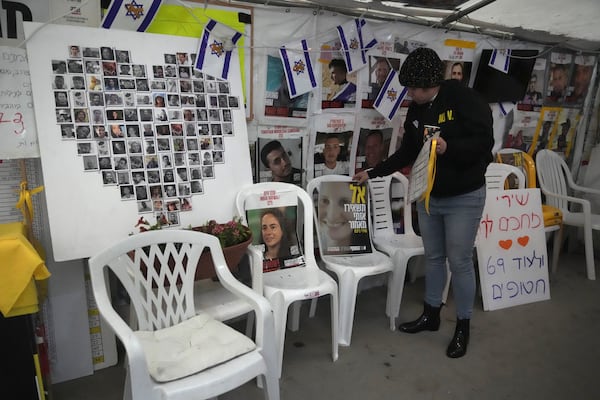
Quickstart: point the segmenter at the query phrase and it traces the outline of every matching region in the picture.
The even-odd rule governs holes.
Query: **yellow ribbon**
[[[30,225],[33,220],[33,212],[32,195],[36,194],[42,191],[44,188],[42,185],[34,189],[28,190],[27,187],[27,181],[22,181],[20,185],[20,193],[18,202],[16,204],[16,208],[20,210],[27,224]]]
[[[432,138],[430,150],[430,154],[427,167],[427,187],[421,198],[421,199],[425,198],[425,209],[429,215],[429,208],[430,194],[432,190],[435,178],[436,170],[436,152],[437,140]]]

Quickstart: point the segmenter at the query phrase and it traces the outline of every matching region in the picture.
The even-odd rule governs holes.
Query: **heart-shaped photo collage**
[[[108,46],[90,47],[70,45],[67,59],[52,59],[52,86],[55,102],[56,121],[63,141],[76,141],[77,154],[82,160],[82,170],[100,175],[103,186],[118,186],[121,199],[125,201],[136,201],[138,214],[153,213],[157,223],[164,225],[180,225],[179,213],[192,210],[191,196],[204,194],[203,180],[215,178],[215,165],[225,163],[225,137],[234,135],[232,111],[240,108],[239,97],[231,95],[229,82],[219,80],[194,69],[195,54],[183,52],[164,54],[164,62],[151,65],[135,63],[129,50],[116,49]]]

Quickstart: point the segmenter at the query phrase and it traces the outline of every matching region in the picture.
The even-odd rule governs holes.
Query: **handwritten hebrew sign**
[[[477,237],[477,251],[484,310],[494,310],[544,300],[550,299],[550,290],[548,277],[547,256],[543,216],[541,206],[541,197],[539,189],[517,189],[502,191],[488,191],[484,210]]]
[[[30,77],[27,59],[26,50],[12,47],[0,46],[0,159],[26,158],[39,157],[38,141],[34,116]]]

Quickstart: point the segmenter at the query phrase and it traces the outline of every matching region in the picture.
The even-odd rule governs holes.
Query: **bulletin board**
[[[484,310],[495,310],[550,299],[550,290],[548,274],[548,264],[543,215],[541,207],[541,195],[539,189],[516,189],[512,190],[488,192],[477,238],[477,252]]]
[[[68,26],[47,25],[36,31],[41,24],[25,23],[36,123],[40,128],[38,134],[53,251],[56,262],[89,257],[132,233],[137,232],[136,223],[141,216],[153,223],[159,216],[165,228],[185,228],[205,223],[210,219],[226,221],[234,215],[234,199],[237,189],[252,182],[245,115],[242,103],[241,75],[237,52],[233,52],[229,81],[219,81],[207,76],[197,76],[192,69],[186,70],[190,76],[181,75],[179,60],[173,65],[179,74],[169,80],[154,76],[154,66],[163,66],[163,74],[177,53],[187,53],[185,65],[196,52],[199,42],[196,38]],[[56,74],[54,68],[63,59],[69,64],[64,79],[70,85],[76,84],[74,77],[84,76],[85,89],[67,87],[69,107],[58,106],[58,89],[52,88]],[[125,54],[122,60],[115,60],[118,73],[106,69],[104,61],[97,52],[103,48],[112,49],[115,57]],[[100,140],[96,136],[98,125],[104,125],[107,132],[112,132],[112,125],[120,125],[124,139],[112,137]],[[179,101],[166,107],[154,107],[157,92]],[[121,63],[130,64],[132,73],[143,71],[141,76],[120,76]],[[151,181],[163,189],[157,199],[163,202],[157,209],[151,190]],[[171,165],[174,181],[165,179],[166,166],[161,164],[164,154]],[[91,92],[104,94],[103,105],[91,106]],[[109,105],[107,95],[120,94],[123,104]],[[105,121],[97,124],[92,120],[95,110],[102,110]],[[70,56],[69,51],[73,45],[81,47],[81,59]],[[209,121],[199,121],[200,109],[206,109],[213,119]],[[79,91],[86,100],[85,105],[77,106],[75,96]],[[113,144],[120,140],[128,147],[124,154]],[[153,133],[145,136],[142,126],[152,124]],[[176,192],[171,199],[166,194],[168,186],[175,186]],[[69,63],[72,59],[81,60],[83,73],[73,61],[73,72]],[[75,133],[62,126],[72,124],[63,118],[71,118]],[[127,158],[125,167],[116,167],[119,158]],[[185,119],[186,110],[191,110],[192,120]],[[118,88],[112,88],[112,78],[117,78]],[[168,203],[176,206],[175,211],[165,208]],[[76,108],[85,110],[80,120]],[[123,186],[131,186],[133,193],[127,193]],[[192,125],[191,134],[187,133],[188,125]],[[91,84],[100,81],[100,88]],[[139,168],[138,159],[145,163]],[[153,102],[147,105],[149,95]],[[139,127],[130,131],[130,125]],[[150,119],[142,120],[147,113]]]

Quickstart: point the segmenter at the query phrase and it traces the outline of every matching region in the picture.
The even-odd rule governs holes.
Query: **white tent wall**
[[[268,117],[264,115],[265,102],[266,72],[265,58],[267,54],[279,57],[278,50],[280,46],[296,40],[307,39],[311,48],[311,55],[317,76],[320,76],[322,65],[316,61],[321,44],[338,37],[335,27],[353,19],[333,12],[312,10],[304,8],[287,8],[256,6],[254,11],[253,98],[254,118],[249,122],[248,135],[251,142],[255,140],[261,125],[290,125],[306,127],[309,133],[315,130],[311,123],[315,113],[343,113],[354,112],[357,116],[361,111],[360,107],[352,108],[321,110],[319,88],[315,89],[310,95],[308,118],[302,119]],[[435,28],[410,23],[375,20],[368,20],[368,24],[379,42],[393,42],[395,38],[405,38],[422,42],[439,52],[443,50],[445,39],[457,39],[476,42],[475,53],[470,81],[471,86],[475,78],[475,68],[479,61],[482,49],[498,48],[529,49],[547,51],[549,47],[538,43],[498,38],[493,36]],[[574,159],[578,164],[584,154],[590,155],[589,148],[584,147],[584,143],[594,144],[585,141],[590,111],[597,108],[589,106],[585,115],[580,119],[575,146]],[[498,104],[490,104],[494,118],[495,152],[501,147],[503,135],[510,127],[505,123],[512,120],[504,116]],[[359,72],[357,85],[365,85],[367,77],[365,73]],[[594,90],[588,90],[587,104],[593,99]]]

